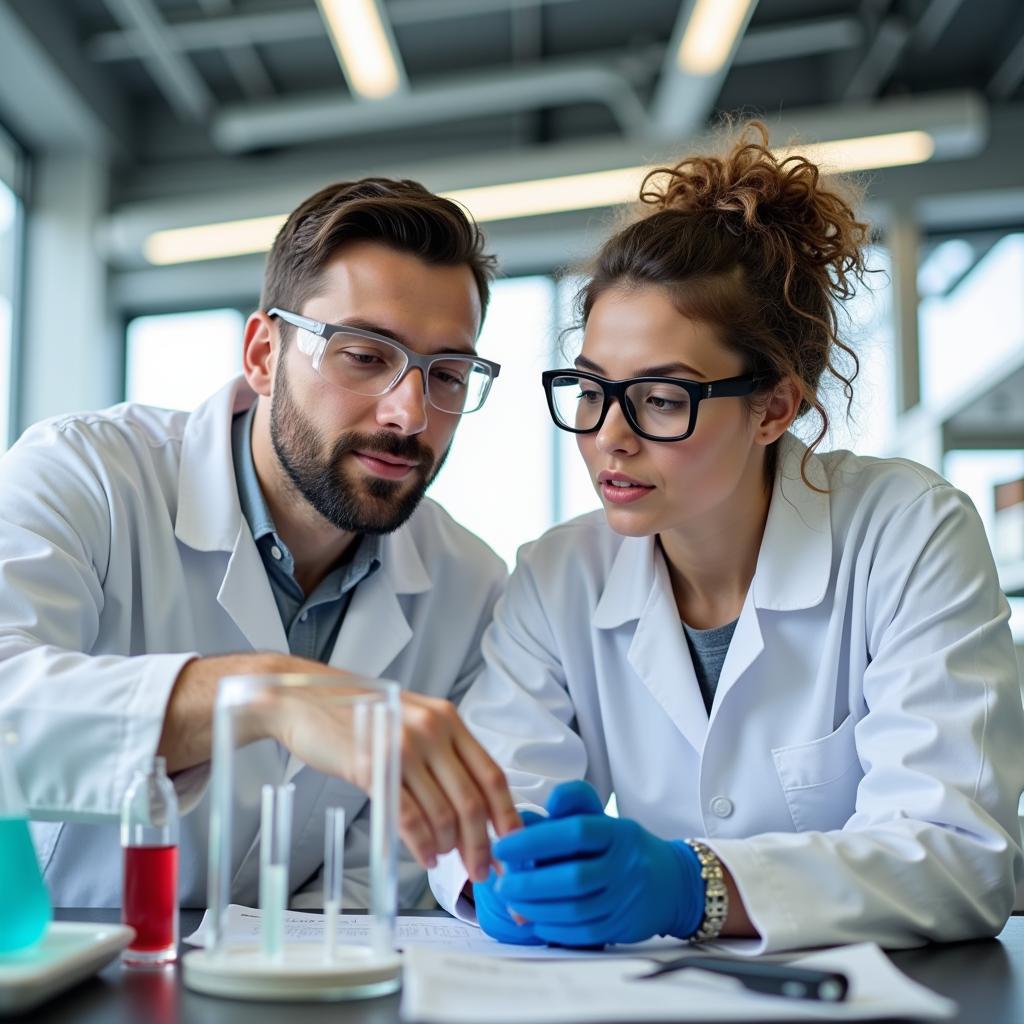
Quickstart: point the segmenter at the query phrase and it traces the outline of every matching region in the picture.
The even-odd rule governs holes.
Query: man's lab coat
[[[462,717],[506,771],[518,804],[541,807],[558,781],[586,777],[605,800],[614,792],[619,812],[664,838],[703,837],[730,869],[766,950],[871,940],[892,946],[993,935],[1006,921],[1022,871],[1018,802],[1024,782],[1024,715],[1007,610],[980,519],[966,497],[936,475],[911,463],[833,453],[809,459],[808,474],[827,494],[809,489],[798,476],[803,444],[786,436],[756,570],[731,641],[709,717],[704,707],[660,547],[651,537],[629,538],[612,533],[600,511],[556,527],[522,552],[484,641],[485,671],[461,704]],[[472,919],[469,903],[458,898],[466,876],[456,853],[443,859],[430,881],[441,905]]]
[[[239,506],[230,443],[231,416],[252,404],[254,393],[239,378],[190,414],[127,404],[99,413],[63,417],[32,427],[0,462],[0,717],[11,721],[20,737],[17,763],[47,884],[57,906],[119,906],[121,867],[116,816],[134,769],[156,750],[169,693],[181,668],[192,657],[256,650],[288,652],[287,640],[260,556]],[[381,568],[355,589],[329,664],[437,697],[460,698],[480,664],[479,641],[507,572],[495,553],[427,499],[405,525],[383,539]],[[313,876],[323,858],[324,807],[344,803],[348,821],[346,906],[365,901],[368,834],[365,797],[351,786],[303,767],[295,778],[291,888]],[[282,782],[287,756],[267,739],[240,750],[235,772],[240,784],[235,814],[233,899],[251,904],[257,899],[259,789],[262,782]],[[180,884],[182,905],[200,907],[206,903],[208,809],[206,765],[176,777],[183,809]],[[423,874],[405,854],[401,866],[401,902],[411,906],[422,887]]]

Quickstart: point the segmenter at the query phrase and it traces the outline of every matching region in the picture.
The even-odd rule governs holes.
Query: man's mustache
[[[363,434],[349,433],[339,438],[334,447],[335,462],[342,455],[352,450],[367,451],[377,451],[383,454],[416,461],[421,468],[428,468],[434,464],[436,457],[432,449],[418,440],[415,436],[401,436],[388,431],[380,431],[372,434]]]

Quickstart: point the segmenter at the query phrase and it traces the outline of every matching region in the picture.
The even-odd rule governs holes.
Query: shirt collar
[[[290,550],[277,533],[273,519],[258,479],[252,453],[251,434],[256,405],[235,415],[232,425],[232,452],[241,511],[250,528],[254,539],[262,551],[272,544],[279,546],[282,556],[277,566],[289,575],[294,573],[294,562]],[[381,564],[382,540],[381,535],[364,535],[356,539],[355,548],[349,560],[331,572],[326,579],[336,583],[339,595],[377,570]]]
[[[273,520],[259,483],[252,454],[251,431],[256,407],[255,403],[246,410],[234,416],[231,429],[232,454],[241,512],[248,523],[254,539],[258,541],[269,533],[275,535],[275,541],[280,544],[280,540],[276,536]]]

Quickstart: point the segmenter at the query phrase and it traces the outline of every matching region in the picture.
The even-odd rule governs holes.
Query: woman
[[[849,398],[857,358],[839,336],[841,305],[863,278],[867,231],[844,192],[804,158],[775,159],[762,126],[755,123],[724,157],[696,156],[647,179],[641,216],[607,241],[580,296],[584,344],[574,366],[543,375],[557,426],[574,432],[604,509],[559,526],[525,549],[484,643],[487,666],[461,706],[465,720],[505,770],[518,804],[549,813],[494,845],[502,872],[473,887],[478,919],[485,931],[507,941],[585,945],[640,940],[659,933],[685,938],[752,937],[755,952],[868,940],[894,947],[996,934],[1009,915],[1022,865],[1017,807],[1024,777],[1024,718],[1007,611],[981,524],[969,500],[933,472],[909,462],[814,451],[827,433],[824,378],[839,380]],[[449,861],[434,872],[435,894],[452,910],[466,874]],[[789,431],[804,414],[816,414],[819,429],[808,448]],[[601,811],[613,791],[621,819]]]

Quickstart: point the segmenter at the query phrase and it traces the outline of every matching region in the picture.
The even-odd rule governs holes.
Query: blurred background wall
[[[795,139],[832,167],[855,171],[867,185],[873,232],[874,289],[851,303],[849,332],[864,366],[852,420],[837,409],[828,446],[912,457],[938,469],[973,496],[996,544],[1004,587],[1015,607],[1014,628],[1024,643],[1024,486],[996,487],[1024,477],[1024,8],[1020,0],[0,0],[0,450],[37,418],[129,399],[189,409],[239,370],[241,326],[258,301],[264,254],[282,215],[328,181],[373,174],[410,176],[465,202],[483,224],[503,269],[479,349],[504,367],[486,410],[465,422],[433,495],[512,563],[517,546],[557,521],[598,505],[570,438],[550,427],[537,374],[557,361],[555,342],[570,320],[575,266],[608,233],[617,205],[633,197],[645,167],[680,156],[727,113],[763,115],[779,144]]]

